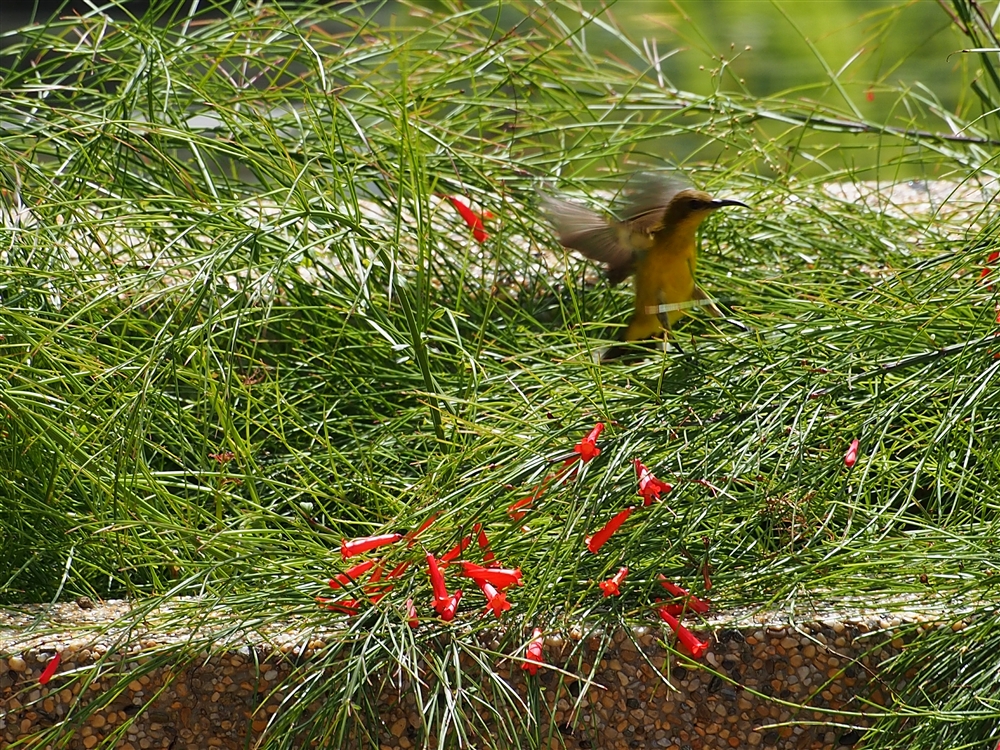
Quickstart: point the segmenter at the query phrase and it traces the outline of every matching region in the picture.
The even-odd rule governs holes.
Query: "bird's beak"
[[[728,206],[739,206],[747,208],[751,208],[748,205],[739,201],[730,199],[724,200],[713,200],[710,205],[713,210]]]

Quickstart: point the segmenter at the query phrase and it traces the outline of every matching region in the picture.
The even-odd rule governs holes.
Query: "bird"
[[[539,191],[542,207],[563,246],[605,265],[608,282],[614,286],[634,274],[635,310],[621,337],[625,343],[647,339],[662,332],[665,338],[670,337],[672,326],[692,307],[703,306],[715,317],[725,317],[709,296],[696,282],[696,233],[703,220],[720,208],[730,206],[749,208],[745,203],[730,199],[718,200],[705,192],[653,173],[638,173],[628,180],[610,220],[582,205]],[[623,353],[622,346],[610,348],[602,358],[608,359]]]

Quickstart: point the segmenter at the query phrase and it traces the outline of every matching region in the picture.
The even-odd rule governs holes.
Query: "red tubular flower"
[[[447,198],[460,214],[472,231],[473,237],[477,242],[482,243],[488,239],[488,235],[484,228],[482,217],[471,209],[469,206],[454,196],[449,195]]]
[[[526,511],[521,509],[529,506],[537,496],[537,494],[533,494],[533,495],[523,498],[510,505],[507,510],[508,516],[515,521],[519,521],[526,515]]]
[[[620,594],[620,587],[628,573],[628,567],[621,567],[617,573],[610,579],[600,582],[599,585],[603,592],[604,597],[617,596]]]
[[[658,610],[660,618],[668,623],[675,632],[681,644],[689,654],[695,658],[701,658],[706,652],[710,646],[710,641],[703,642],[693,635],[689,630],[679,623],[677,619],[664,608]]]
[[[685,609],[683,605],[677,604],[669,604],[659,608],[660,611],[665,612],[675,617],[679,617],[683,614]],[[659,602],[661,600],[658,599],[655,601]]]
[[[445,567],[453,560],[460,556],[465,550],[471,542],[471,536],[466,536],[453,548],[444,554],[438,562],[439,562],[440,567]]]
[[[698,598],[683,588],[673,583],[660,574],[658,578],[661,586],[674,596],[684,600],[681,610],[693,611],[700,614],[704,614],[708,612],[710,607],[710,601]]]
[[[370,560],[358,564],[348,569],[345,573],[339,574],[329,580],[329,585],[331,589],[337,589],[356,581],[375,565],[376,560]]]
[[[851,468],[856,464],[858,456],[859,444],[859,439],[854,439],[844,457],[844,463],[846,467]]]
[[[440,570],[437,561],[431,553],[427,553],[426,558],[435,601],[434,605],[436,609],[443,606],[449,597],[443,575]]]
[[[644,506],[648,506],[660,499],[660,495],[668,493],[672,490],[672,485],[656,478],[645,465],[643,465],[639,459],[635,459],[634,464],[638,481],[638,492],[643,498]]]
[[[451,621],[454,617],[456,613],[458,605],[463,593],[461,589],[459,589],[451,596],[447,600],[444,605],[440,608],[439,613],[445,621]]]
[[[490,583],[481,579],[474,579],[487,599],[486,611],[492,611],[497,618],[500,618],[502,612],[511,609],[511,604],[507,601],[505,593],[499,591]]]
[[[415,606],[412,597],[405,602],[407,621],[408,626],[414,629],[418,627],[419,622]]]
[[[437,514],[432,514],[428,519],[421,524],[419,528],[406,534],[406,538],[408,542],[407,548],[411,548],[415,542],[417,536],[429,527],[433,523],[437,516]]]
[[[596,444],[597,440],[604,428],[604,424],[599,422],[595,426],[573,449],[579,456],[583,463],[586,463],[600,454],[601,450]],[[566,463],[571,463],[574,459],[568,459]]]
[[[341,550],[342,558],[345,560],[351,557],[385,545],[393,543],[401,539],[402,535],[397,533],[375,536],[358,538],[351,540],[342,540]]]
[[[387,579],[397,578],[411,565],[411,561],[404,561],[399,564],[391,571],[386,575]]]
[[[351,616],[356,615],[361,602],[355,599],[351,599],[336,601],[317,596],[315,599],[320,606],[326,609]]]
[[[536,674],[540,666],[544,665],[542,630],[539,628],[534,628],[532,635],[532,639],[527,646],[526,660],[521,664],[521,668],[533,676]]]
[[[633,505],[616,514],[599,532],[585,538],[585,543],[590,552],[596,553],[618,529],[635,509]]]
[[[492,584],[502,590],[512,585],[523,586],[523,581],[520,569],[507,569],[492,567],[485,567],[463,561],[463,574],[477,581],[484,581]]]
[[[489,568],[497,565],[495,557],[491,550],[489,541],[481,524],[475,524],[473,529],[477,536],[477,542],[480,549],[483,553],[483,558]]]
[[[984,278],[991,273],[992,269],[988,265],[994,263],[1000,259],[1000,251],[994,251],[989,254],[986,263],[987,265],[981,270],[980,279]]]
[[[61,653],[56,652],[54,656],[49,660],[39,678],[39,684],[46,685],[57,672],[61,661]]]

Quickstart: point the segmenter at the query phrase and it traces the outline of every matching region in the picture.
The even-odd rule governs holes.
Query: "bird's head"
[[[675,193],[666,208],[664,226],[675,226],[692,223],[696,226],[712,213],[720,208],[728,206],[750,207],[739,201],[730,199],[724,200],[715,199],[706,192],[690,188],[686,188]]]

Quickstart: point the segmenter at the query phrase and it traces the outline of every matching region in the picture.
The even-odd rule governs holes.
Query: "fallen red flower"
[[[345,560],[351,557],[385,545],[393,543],[401,539],[402,535],[397,533],[375,536],[358,538],[351,540],[342,540],[341,550],[342,558]]]
[[[42,685],[46,685],[57,672],[61,661],[61,653],[56,652],[54,656],[49,660],[40,676],[38,682]]]
[[[596,553],[618,529],[635,509],[633,505],[616,514],[599,532],[585,538],[585,543],[590,552]]]
[[[844,458],[844,463],[846,467],[851,468],[856,464],[858,456],[859,444],[859,440],[854,438]]]
[[[527,647],[526,659],[522,663],[521,668],[534,676],[539,668],[544,665],[542,630],[539,628],[534,628],[532,638]]]
[[[672,485],[657,479],[645,465],[643,465],[639,459],[635,459],[634,464],[638,481],[638,493],[643,499],[645,507],[660,499],[661,494],[669,493],[672,489]]]
[[[686,610],[695,612],[700,614],[704,614],[708,612],[710,607],[710,602],[699,598],[693,595],[685,589],[673,583],[660,574],[658,579],[662,587],[674,596],[684,600],[681,610]]]
[[[664,608],[660,608],[658,611],[661,618],[670,625],[675,632],[681,644],[689,654],[695,658],[701,658],[706,652],[710,646],[710,642],[706,641],[702,642],[688,630],[684,626],[679,623],[677,619]]]
[[[447,552],[440,558],[439,563],[440,567],[445,567],[453,560],[460,556],[465,550],[471,542],[471,536],[466,536],[452,549]]]
[[[599,585],[603,592],[603,597],[618,596],[620,593],[620,587],[628,573],[628,567],[621,567],[617,573],[612,578],[600,582]]]
[[[406,607],[407,623],[411,628],[417,629],[419,622],[415,605],[412,598],[406,600],[405,607]]]
[[[331,589],[338,589],[356,581],[375,565],[376,560],[370,560],[358,564],[350,568],[344,573],[337,575],[328,582]]]
[[[492,584],[502,590],[512,585],[523,586],[521,569],[506,569],[494,567],[485,567],[463,561],[462,565],[464,575],[477,581],[484,581]]]
[[[486,611],[492,611],[497,618],[500,618],[502,612],[511,609],[511,604],[507,601],[505,593],[497,590],[493,584],[481,579],[474,579],[477,584],[481,589],[487,600]]]
[[[439,613],[444,621],[451,621],[455,616],[459,602],[463,594],[462,590],[460,589],[447,599],[444,605],[440,608]]]
[[[485,230],[483,222],[483,217],[473,211],[470,207],[455,196],[448,195],[447,198],[457,210],[472,231],[473,237],[477,242],[482,243],[488,239],[488,235]]]

